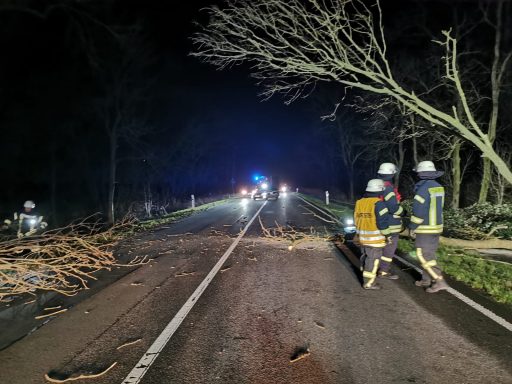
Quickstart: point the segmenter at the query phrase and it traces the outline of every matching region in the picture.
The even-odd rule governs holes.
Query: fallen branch
[[[54,312],[38,316],[35,317],[36,321],[37,320],[48,317],[56,315],[67,311],[69,309],[65,308],[64,309]]]
[[[64,383],[69,381],[73,381],[85,379],[90,379],[97,378],[105,374],[111,370],[114,366],[116,366],[117,362],[114,362],[112,365],[105,370],[97,374],[83,375],[78,376],[74,377],[70,377],[65,379],[59,380],[61,379],[55,379],[51,378],[48,374],[45,374],[45,379],[50,382],[55,383]]]
[[[140,337],[139,339],[135,339],[137,340],[127,342],[117,347],[116,349],[119,350],[123,348],[128,346],[133,345],[141,341],[142,340]]]
[[[112,251],[113,247],[123,236],[122,232],[134,226],[134,221],[130,219],[125,220],[106,230],[102,223],[90,217],[62,228],[48,231],[36,236],[19,239],[11,239],[0,243],[0,302],[12,296],[27,293],[33,294],[37,290],[55,291],[67,296],[72,296],[82,289],[87,289],[89,280],[96,280],[95,273],[100,270],[109,270],[115,266],[130,266],[142,264],[147,261],[145,257],[138,257],[127,264],[117,264]]]
[[[487,249],[491,248],[502,249],[507,249],[512,250],[512,240],[493,239],[483,240],[465,240],[449,238],[445,237],[441,237],[440,240],[441,244],[445,245],[458,247],[465,248],[474,248]]]

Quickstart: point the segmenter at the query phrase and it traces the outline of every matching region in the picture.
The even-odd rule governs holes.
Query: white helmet
[[[397,172],[397,168],[395,164],[391,163],[382,163],[379,168],[378,173],[377,171],[378,174],[389,175],[393,175]]]
[[[367,192],[380,192],[384,191],[385,187],[384,185],[384,181],[380,179],[370,179],[368,183],[366,189]]]
[[[435,172],[436,170],[436,169],[433,162],[431,161],[421,161],[414,170],[419,173],[420,172],[428,172],[432,171]]]
[[[23,204],[24,208],[28,208],[32,209],[35,208],[35,203],[31,200],[27,200],[26,202],[25,200],[24,206]]]

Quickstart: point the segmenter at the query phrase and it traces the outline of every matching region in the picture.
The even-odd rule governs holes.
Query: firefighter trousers
[[[379,268],[380,272],[388,273],[390,271],[392,263],[398,244],[399,234],[393,234],[389,237],[390,241],[383,249],[383,253],[380,264]]]
[[[435,280],[442,279],[442,271],[437,262],[436,251],[439,245],[440,234],[416,234],[415,246],[416,248],[416,254],[420,263],[424,271],[422,278],[424,280]]]
[[[362,261],[364,287],[372,286],[375,282],[377,276],[377,272],[383,252],[383,247],[368,247],[362,247],[364,257],[360,260]]]

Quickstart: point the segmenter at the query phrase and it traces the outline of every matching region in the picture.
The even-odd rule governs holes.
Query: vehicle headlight
[[[241,192],[241,193],[243,196],[247,195],[247,190],[246,189],[242,189]]]
[[[268,188],[268,184],[266,183],[262,183],[261,186],[262,189],[267,189]]]

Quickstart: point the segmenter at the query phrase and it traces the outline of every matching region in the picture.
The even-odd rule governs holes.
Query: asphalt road
[[[290,242],[277,234],[274,238],[263,237],[260,222],[256,219],[140,382],[145,384],[188,383],[512,383],[512,333],[445,292],[430,296],[412,284],[415,278],[412,270],[401,270],[399,281],[382,281],[382,291],[363,291],[354,268],[333,244],[313,238],[290,249]],[[162,331],[178,312],[264,202],[233,200],[126,242],[119,252],[131,255],[148,255],[154,258],[151,263],[131,271],[89,297],[77,303],[39,329],[0,352],[0,383],[25,384],[46,382],[45,373],[56,382],[81,375],[99,375],[76,383],[121,384]],[[314,230],[322,234],[328,224],[317,218],[293,194],[274,202],[267,202],[259,214],[266,229],[292,226],[300,232]],[[100,374],[115,363],[107,373]]]

